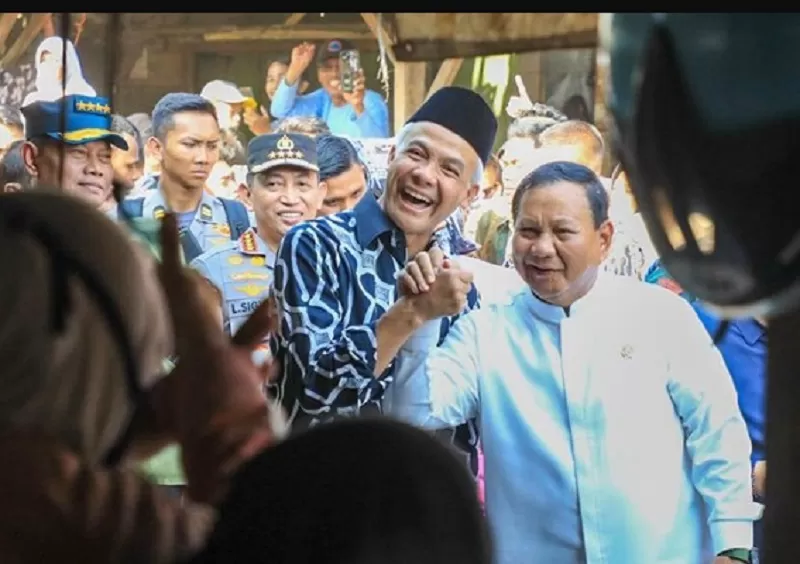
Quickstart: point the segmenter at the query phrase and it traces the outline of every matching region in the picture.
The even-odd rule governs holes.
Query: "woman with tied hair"
[[[0,454],[11,463],[0,467],[0,560],[5,564],[34,562],[127,563],[166,564],[186,560],[201,547],[213,520],[213,505],[223,499],[229,474],[284,431],[260,391],[261,374],[249,359],[256,339],[262,339],[265,308],[257,309],[233,343],[225,339],[207,304],[206,284],[181,266],[177,228],[172,215],[166,217],[162,234],[162,264],[157,275],[156,262],[111,221],[75,199],[50,190],[0,195],[0,261],[9,266],[0,277]],[[183,506],[125,467],[174,441],[180,442],[192,500]],[[175,353],[181,360],[166,378],[163,359]]]
[[[36,70],[35,90],[26,96],[22,105],[24,106],[37,101],[53,101],[68,95],[97,96],[95,89],[85,80],[76,48],[70,40],[56,36],[52,36],[43,40],[37,48],[34,61]],[[66,71],[64,68],[64,50],[66,46]],[[66,72],[66,81],[63,79]]]

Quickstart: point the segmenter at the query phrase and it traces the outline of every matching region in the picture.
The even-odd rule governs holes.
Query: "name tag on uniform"
[[[228,302],[229,316],[233,317],[251,314],[260,304],[262,300],[252,299],[240,299],[238,300],[232,300]]]

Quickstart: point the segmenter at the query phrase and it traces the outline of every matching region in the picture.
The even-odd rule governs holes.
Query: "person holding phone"
[[[351,43],[341,40],[330,40],[318,49],[312,43],[303,43],[293,48],[289,66],[271,101],[270,113],[276,118],[281,119],[292,116],[315,116],[325,121],[334,135],[369,138],[386,138],[390,136],[388,107],[382,96],[377,92],[366,89],[363,70],[359,64],[356,71],[351,65],[361,59]],[[316,53],[318,79],[322,87],[305,95],[299,95],[298,88],[303,74],[314,59]],[[342,65],[342,57],[352,64]]]

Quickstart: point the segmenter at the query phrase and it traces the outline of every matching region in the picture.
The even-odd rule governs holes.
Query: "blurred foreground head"
[[[49,191],[34,191],[0,195],[0,264],[4,265],[0,289],[0,429],[37,429],[54,436],[89,463],[103,462],[123,437],[142,391],[150,388],[162,373],[161,361],[171,352],[171,331],[169,311],[158,281],[154,262],[142,251],[114,223],[80,200]]]
[[[615,145],[653,242],[668,271],[685,290],[710,304],[726,317],[760,316],[796,308],[800,300],[800,219],[793,204],[795,182],[800,173],[800,98],[797,94],[800,84],[795,55],[800,47],[800,15],[796,14],[615,14],[601,21],[601,45],[610,54],[610,109],[615,121]]]
[[[391,420],[359,419],[328,424],[309,430],[261,453],[236,475],[229,497],[221,506],[219,520],[205,553],[194,564],[224,563],[229,564],[489,564],[492,550],[477,496],[476,485],[464,465],[447,447],[428,433]]]

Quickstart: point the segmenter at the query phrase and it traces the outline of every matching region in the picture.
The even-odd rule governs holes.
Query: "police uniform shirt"
[[[201,201],[188,229],[198,245],[203,252],[231,243],[230,237],[231,233],[226,212],[220,199],[203,191]],[[162,219],[168,210],[162,190],[160,189],[149,190],[144,197],[142,218]]]
[[[232,336],[261,302],[267,298],[273,283],[273,274],[276,255],[257,234],[255,228],[250,228],[236,241],[206,252],[192,261],[190,265],[218,288],[222,295],[223,305],[223,316],[226,333]],[[266,353],[269,348],[265,345],[261,350]]]

